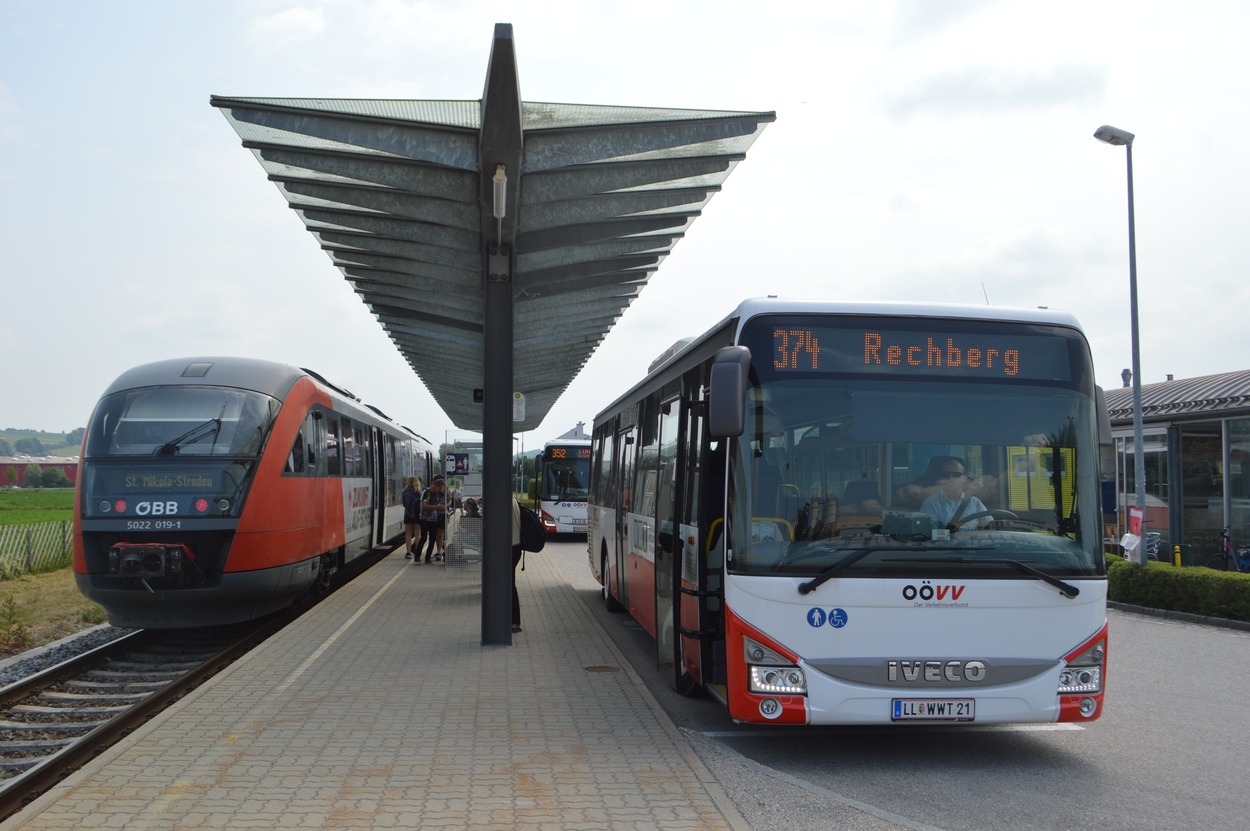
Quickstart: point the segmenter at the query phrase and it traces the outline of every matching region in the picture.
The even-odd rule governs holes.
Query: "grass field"
[[[53,572],[24,576],[0,581],[0,657],[42,645],[106,621],[105,614],[99,606],[83,597],[75,585],[72,569],[67,567]],[[0,525],[18,525],[72,520],[73,489],[6,489],[0,489]]]
[[[58,489],[22,489],[0,488],[0,525],[17,525],[72,520],[74,492],[72,488]]]
[[[101,607],[87,599],[78,591],[71,567],[57,571],[0,581],[0,658],[49,643],[106,621],[106,615]]]

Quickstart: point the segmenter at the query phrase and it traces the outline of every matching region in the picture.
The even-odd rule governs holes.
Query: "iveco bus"
[[[1099,446],[1109,432],[1085,337],[1073,316],[1055,311],[912,304],[850,304],[763,299],[744,302],[718,325],[673,352],[599,414],[593,426],[588,546],[590,562],[609,608],[625,608],[655,637],[658,663],[674,687],[686,693],[702,687],[724,703],[735,721],[780,724],[851,724],[1087,722],[1101,715],[1105,680],[1107,587],[1100,508]]]

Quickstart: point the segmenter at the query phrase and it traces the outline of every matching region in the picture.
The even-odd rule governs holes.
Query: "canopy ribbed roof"
[[[495,172],[479,170],[481,101],[249,98],[213,96],[210,103],[219,108],[305,225],[359,295],[457,428],[481,431],[483,415],[472,393],[484,386],[483,299],[486,251],[497,229],[483,226],[482,182]],[[519,194],[515,239],[513,375],[515,389],[526,395],[526,418],[514,426],[519,431],[535,428],[737,164],[775,114],[522,102],[523,158],[520,175],[508,170],[508,186]]]
[[[1141,387],[1143,418],[1157,420],[1186,416],[1231,415],[1250,411],[1250,371],[1232,372],[1146,384]],[[1105,395],[1110,419],[1117,423],[1126,423],[1132,420],[1132,388],[1125,387],[1106,390]]]

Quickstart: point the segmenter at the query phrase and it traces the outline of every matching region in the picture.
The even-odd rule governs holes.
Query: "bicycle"
[[[1250,547],[1245,547],[1234,549],[1231,538],[1229,528],[1223,528],[1220,533],[1220,551],[1206,561],[1205,566],[1212,569],[1250,573]]]

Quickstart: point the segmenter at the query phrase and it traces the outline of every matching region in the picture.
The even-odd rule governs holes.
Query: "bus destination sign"
[[[808,372],[822,372],[974,377],[996,377],[1012,380],[1069,381],[1071,376],[1069,341],[1063,334],[1003,334],[993,331],[977,331],[973,328],[949,332],[882,327],[848,327],[797,325],[774,325],[771,329],[772,368],[780,375]]]

